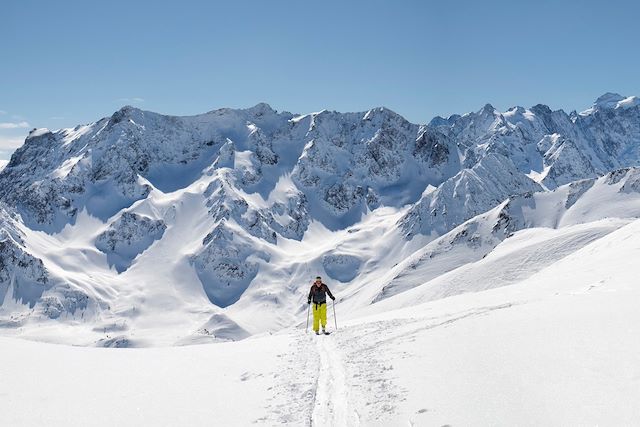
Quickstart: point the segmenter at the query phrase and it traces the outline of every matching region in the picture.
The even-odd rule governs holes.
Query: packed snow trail
[[[311,416],[311,426],[359,426],[359,415],[349,407],[349,390],[346,380],[345,369],[334,341],[330,336],[316,336],[316,343],[315,348],[319,355],[320,360],[313,412]]]
[[[290,345],[278,357],[280,362],[274,373],[274,386],[269,388],[269,404],[265,409],[265,416],[256,420],[257,423],[316,426],[356,426],[360,424],[358,415],[350,401],[351,390],[346,378],[345,354],[341,352],[334,336],[316,335],[311,331],[306,333],[302,330],[296,329],[285,334]]]

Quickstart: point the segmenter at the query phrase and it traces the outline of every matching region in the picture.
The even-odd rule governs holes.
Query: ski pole
[[[334,317],[335,329],[338,330],[337,323],[337,321],[335,309],[335,300],[333,300],[333,309]]]
[[[309,332],[308,331],[309,317],[310,308],[310,304],[308,304],[307,316],[307,320],[305,329],[305,333]]]

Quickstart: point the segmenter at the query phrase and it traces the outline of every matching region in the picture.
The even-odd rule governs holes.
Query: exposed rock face
[[[117,220],[112,223],[106,231],[99,235],[96,241],[96,247],[106,254],[110,265],[114,266],[118,272],[122,272],[128,268],[136,257],[150,246],[155,240],[159,240],[162,236],[167,227],[164,221],[160,220],[154,220],[134,213],[124,212]]]
[[[39,304],[40,311],[49,318],[56,319],[67,313],[73,315],[78,311],[87,309],[91,301],[88,295],[81,291],[72,289],[66,287],[62,287],[42,298]]]
[[[455,143],[437,130],[411,124],[388,109],[381,108],[371,110],[364,114],[343,114],[332,112],[323,112],[312,116],[306,137],[308,141],[293,171],[293,178],[300,188],[315,196],[323,207],[334,216],[343,220],[342,226],[350,222],[349,213],[368,208],[372,209],[381,205],[400,205],[416,200],[427,184],[436,185],[460,170]]]
[[[26,251],[23,240],[24,236],[16,223],[18,219],[16,214],[7,209],[0,202],[0,306],[8,298],[26,304],[32,308],[38,301],[44,292],[50,288],[49,274],[42,261]]]
[[[6,238],[0,241],[0,296],[3,302],[7,296],[15,300],[33,307],[48,287],[49,283],[48,273],[41,260],[34,257],[25,251],[22,246],[18,244],[12,239]],[[12,294],[7,295],[10,289]]]
[[[258,271],[258,262],[263,261],[268,261],[268,254],[254,250],[250,239],[240,237],[240,233],[235,233],[232,226],[227,225],[226,220],[222,220],[218,226],[203,239],[203,248],[192,257],[192,262],[208,297],[215,304],[221,307],[225,307],[236,302],[255,277]]]

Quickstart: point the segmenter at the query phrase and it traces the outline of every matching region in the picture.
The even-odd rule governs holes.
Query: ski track
[[[359,415],[349,406],[349,388],[346,382],[345,368],[339,354],[338,349],[331,336],[316,336],[316,350],[319,355],[320,362],[313,410],[310,421],[311,427],[334,426],[359,426]]]
[[[402,359],[417,357],[402,350],[404,343],[415,341],[416,337],[433,328],[447,327],[453,323],[475,317],[487,315],[496,310],[508,309],[518,304],[513,302],[498,305],[479,307],[442,316],[410,318],[398,318],[345,326],[328,336],[317,336],[311,331],[306,333],[301,328],[290,331],[290,345],[278,358],[280,362],[273,373],[274,385],[266,390],[270,395],[264,416],[253,422],[259,425],[290,425],[315,427],[326,426],[392,425],[398,422],[412,423],[411,419],[398,420],[399,411],[409,392],[397,384],[393,365]]]

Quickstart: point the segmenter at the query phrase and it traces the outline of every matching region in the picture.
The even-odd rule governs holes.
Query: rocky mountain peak
[[[616,104],[626,98],[617,93],[607,92],[601,96],[596,99],[594,106],[601,108],[615,108]]]
[[[267,103],[262,102],[257,104],[256,105],[245,110],[247,112],[253,115],[260,116],[267,114],[274,114],[278,112]]]
[[[493,115],[493,114],[498,111],[489,103],[486,103],[481,110],[479,110],[478,114],[483,115]]]

